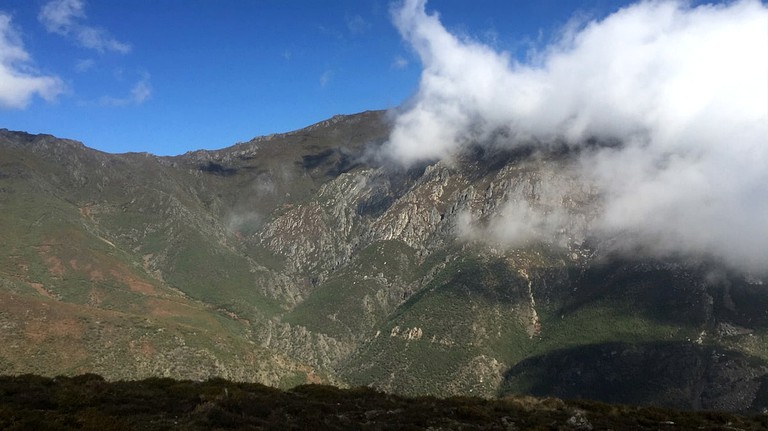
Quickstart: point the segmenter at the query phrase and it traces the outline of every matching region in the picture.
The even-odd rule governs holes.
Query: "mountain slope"
[[[164,376],[199,379],[214,376],[285,386],[310,381],[372,386],[406,394],[455,394],[489,396],[520,392],[660,404],[676,407],[743,410],[767,407],[765,377],[768,370],[766,277],[735,273],[713,261],[681,257],[662,261],[609,254],[609,246],[590,236],[588,227],[600,204],[600,191],[578,180],[569,151],[469,149],[454,159],[405,168],[378,156],[389,130],[386,113],[370,112],[333,118],[293,133],[259,138],[218,151],[198,151],[175,157],[99,153],[75,141],[0,130],[0,281],[2,336],[0,372],[46,374],[96,372],[113,379]],[[567,221],[554,237],[536,236],[538,219],[521,228],[503,224],[505,213],[528,208],[547,214],[567,214]],[[677,395],[652,391],[658,381],[637,381],[635,372],[650,372],[649,364],[687,371],[691,360],[702,366],[697,378],[662,379]],[[493,234],[514,228],[533,233],[515,244],[501,241]],[[604,383],[598,384],[590,362],[606,367]],[[719,392],[706,389],[721,381],[738,382]],[[635,387],[617,399],[615,387]],[[736,359],[723,361],[707,359],[709,355]]]

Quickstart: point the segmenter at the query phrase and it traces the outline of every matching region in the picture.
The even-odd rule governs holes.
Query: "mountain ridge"
[[[708,353],[742,358],[703,377],[708,382],[743,379],[744,385],[702,401],[701,380],[663,380],[680,393],[674,397],[647,398],[648,387],[627,388],[625,401],[688,408],[758,410],[768,406],[763,388],[768,367],[766,296],[763,276],[744,275],[699,258],[655,260],[643,255],[626,258],[609,253],[586,229],[599,204],[600,193],[570,174],[569,155],[560,151],[469,149],[452,159],[404,167],[372,157],[386,141],[391,126],[383,110],[336,117],[297,131],[257,138],[219,150],[200,150],[165,158],[143,153],[110,155],[55,137],[0,131],[0,225],[6,237],[0,249],[3,344],[28,348],[26,357],[0,348],[0,373],[76,374],[93,371],[113,380],[157,376],[184,378],[224,377],[286,387],[307,381],[369,386],[410,395],[498,395],[523,391],[578,396],[587,389],[583,365],[564,366],[570,393],[545,370],[567,358],[600,357],[616,343],[626,343],[636,362],[665,360],[679,368],[671,352],[686,352],[691,361],[703,361]],[[554,238],[543,237],[547,221],[530,218],[522,242],[503,242],[507,210],[567,214],[567,222]],[[625,362],[603,361],[614,382],[631,381]],[[36,149],[12,144],[15,140],[40,142]],[[26,310],[37,310],[37,320],[25,319]],[[42,362],[31,368],[24,357]],[[615,396],[605,388],[602,400]]]

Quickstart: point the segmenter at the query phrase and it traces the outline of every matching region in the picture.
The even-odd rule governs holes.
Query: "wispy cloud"
[[[398,55],[399,56],[396,56],[392,63],[392,68],[396,70],[401,70],[406,68],[409,64],[408,60],[402,56]]]
[[[347,28],[352,35],[361,35],[367,33],[371,28],[373,26],[360,15],[352,15],[346,17],[346,22]]]
[[[321,87],[325,87],[333,80],[334,76],[334,72],[331,70],[326,70],[320,77],[320,85]]]
[[[37,95],[48,101],[52,101],[64,91],[65,87],[61,79],[56,76],[38,74],[31,65],[31,57],[25,49],[18,33],[13,26],[11,16],[0,12],[0,107],[11,109],[22,109],[29,105],[33,97]]]
[[[344,36],[342,32],[338,29],[319,24],[316,28],[319,33],[324,36],[339,40],[343,40]]]
[[[137,81],[131,89],[129,94],[124,97],[105,96],[99,99],[99,104],[106,106],[118,106],[139,105],[150,99],[152,95],[152,88],[149,74],[144,73],[139,81]]]
[[[734,267],[768,272],[768,54],[768,7],[757,0],[742,0],[714,5],[691,6],[686,1],[641,1],[598,21],[578,23],[563,31],[561,38],[523,63],[489,46],[448,33],[437,16],[425,13],[425,0],[407,0],[393,15],[399,31],[418,53],[424,68],[418,92],[396,119],[387,147],[392,156],[407,164],[419,160],[449,158],[468,144],[529,145],[535,142],[543,148],[560,142],[579,150],[579,179],[598,188],[603,203],[591,228],[591,234],[601,238],[620,237],[624,246],[660,255],[681,253],[719,257]],[[534,230],[538,236],[553,231],[562,222],[556,217],[531,227],[537,219],[531,208],[509,208],[497,223],[508,238]],[[620,146],[594,148],[583,145],[591,139],[621,142]]]
[[[47,31],[74,39],[80,46],[100,52],[112,51],[125,54],[131,51],[131,44],[119,41],[110,35],[106,30],[83,23],[87,18],[84,11],[85,5],[83,0],[51,0],[42,7],[38,16],[39,21],[44,25]]]
[[[93,59],[81,59],[76,62],[75,66],[75,70],[80,73],[82,73],[92,69],[95,64],[95,60]]]

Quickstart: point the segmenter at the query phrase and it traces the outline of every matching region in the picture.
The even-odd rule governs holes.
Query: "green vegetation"
[[[335,274],[328,280],[313,290],[310,296],[283,318],[285,322],[304,326],[311,330],[343,338],[350,338],[370,333],[384,321],[397,305],[391,297],[392,290],[411,282],[416,259],[414,250],[399,241],[381,241],[369,245],[357,255],[355,260]],[[364,310],[364,312],[350,312],[350,310]]]
[[[197,232],[188,232],[184,237],[184,242],[176,245],[175,250],[169,253],[168,263],[170,270],[167,281],[195,299],[230,310],[252,319],[259,316],[256,310],[268,316],[276,314],[281,308],[275,300],[262,295],[258,288],[258,279],[249,272],[249,264],[246,258],[221,249],[217,244],[211,244]]]
[[[520,277],[498,260],[487,260],[471,257],[450,261],[425,288],[413,295],[396,310],[381,327],[379,335],[364,345],[346,366],[346,376],[354,385],[370,382],[388,390],[414,395],[441,393],[474,393],[489,395],[496,391],[494,374],[504,361],[510,363],[523,358],[531,343],[526,331],[525,323],[517,309],[524,300]]]
[[[608,301],[600,301],[581,308],[577,311],[566,315],[559,315],[558,310],[551,307],[541,308],[540,313],[543,330],[534,347],[529,354],[541,354],[557,349],[589,344],[620,341],[631,342],[644,342],[657,340],[680,341],[695,339],[697,333],[695,328],[678,326],[649,319],[637,310],[630,310],[620,304]]]

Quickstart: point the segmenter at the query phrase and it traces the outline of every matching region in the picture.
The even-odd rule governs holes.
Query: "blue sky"
[[[75,139],[106,152],[145,151],[161,155],[173,155],[201,148],[216,149],[262,135],[294,130],[335,115],[395,107],[409,98],[418,88],[421,67],[418,56],[399,35],[390,15],[391,2],[374,0],[303,1],[293,0],[0,0],[0,80],[0,127]],[[439,12],[443,23],[452,33],[478,41],[522,59],[531,48],[546,43],[573,17],[600,18],[630,2],[602,0],[567,1],[559,0],[495,1],[430,0],[426,9]],[[10,74],[30,79],[17,81],[6,79]]]

